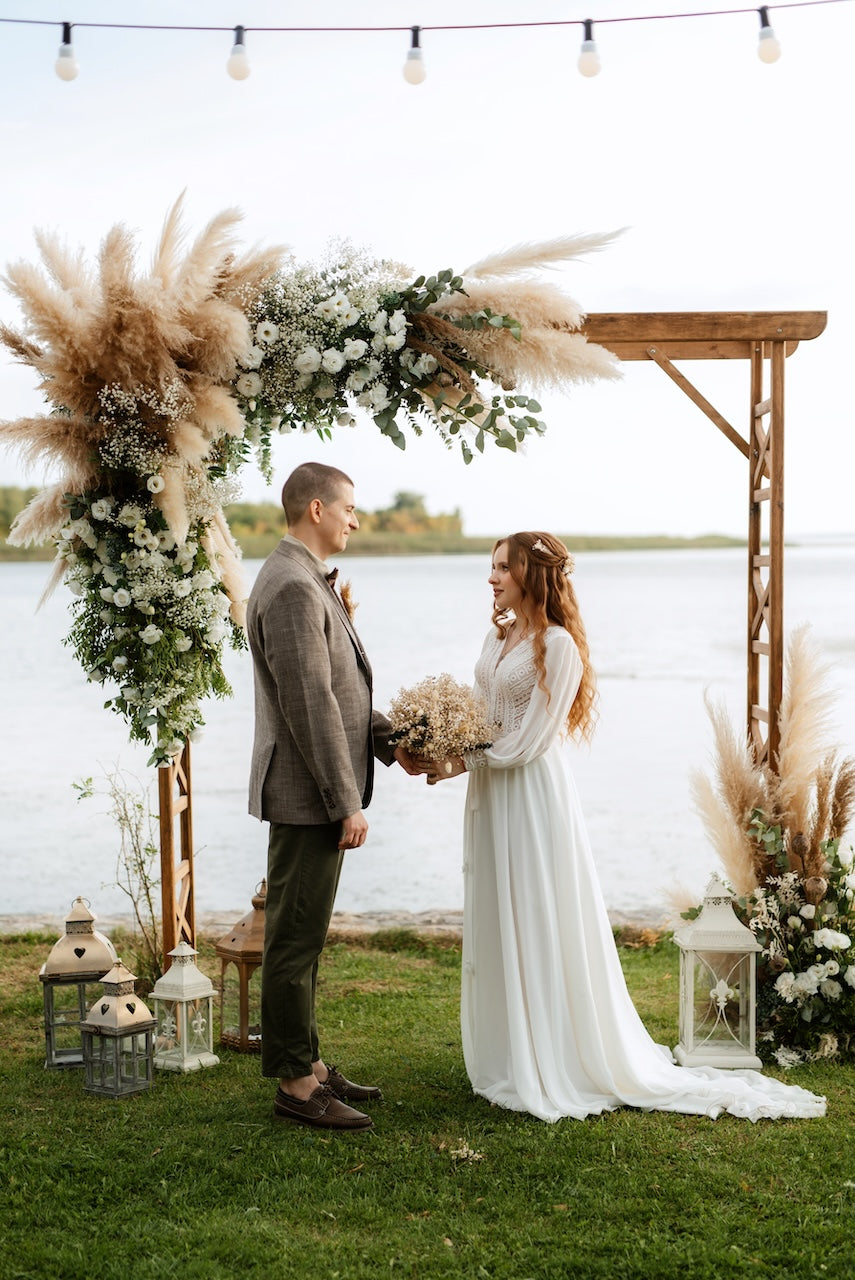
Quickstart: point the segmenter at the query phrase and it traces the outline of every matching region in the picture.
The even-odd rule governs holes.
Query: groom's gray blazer
[[[257,818],[278,823],[315,825],[346,818],[368,805],[372,794],[374,754],[389,765],[395,757],[389,743],[390,722],[372,710],[372,671],[338,594],[328,583],[308,549],[293,539],[283,539],[263,564],[250,596],[247,615],[248,635],[254,663],[255,699],[255,734],[250,777],[249,812]]]

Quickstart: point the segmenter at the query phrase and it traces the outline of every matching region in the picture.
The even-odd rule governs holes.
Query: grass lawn
[[[496,1109],[470,1094],[457,1033],[460,950],[402,935],[378,935],[363,945],[335,943],[324,956],[319,1004],[326,1052],[353,1079],[382,1083],[387,1100],[371,1109],[376,1128],[368,1134],[328,1135],[271,1119],[273,1083],[260,1079],[258,1058],[221,1049],[221,1066],[182,1077],[158,1071],[152,1091],[118,1102],[88,1096],[79,1070],[44,1071],[41,988],[36,976],[54,938],[30,935],[0,939],[0,1008],[2,1012],[2,1198],[0,1278],[219,1280],[239,1276],[349,1280],[390,1276],[588,1279],[845,1277],[851,1274],[855,1212],[855,1066],[814,1065],[784,1077],[828,1096],[828,1117],[805,1121],[749,1122],[629,1111],[552,1125]],[[665,940],[652,949],[620,951],[631,990],[651,1034],[672,1046],[676,1040],[677,952]],[[215,978],[217,958],[206,944],[200,963]]]

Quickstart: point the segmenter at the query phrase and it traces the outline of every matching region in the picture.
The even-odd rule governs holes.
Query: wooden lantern
[[[756,1052],[756,953],[762,949],[751,931],[738,920],[732,906],[731,893],[714,875],[707,888],[702,908],[698,916],[673,936],[680,951],[680,1041],[673,1051],[680,1065],[760,1069],[763,1065]]]
[[[153,1033],[156,1023],[144,1002],[134,993],[135,976],[119,961],[103,978],[104,996],[93,1005],[81,1026],[86,1090],[97,1095],[118,1098],[149,1089],[153,1079]]]
[[[216,945],[216,951],[221,961],[219,996],[220,1028],[220,1043],[243,1052],[261,1052],[260,991],[251,987],[251,979],[262,963],[265,924],[266,880],[262,880],[252,900],[252,910],[239,920],[235,925]],[[237,1010],[234,1009],[234,984],[231,964],[235,967],[237,979]]]
[[[83,898],[76,897],[66,922],[66,932],[54,945],[39,974],[43,986],[46,1068],[78,1067],[83,1065],[83,1053],[80,1027],[97,993],[91,988],[116,964],[117,956],[110,939],[93,929],[94,916]]]
[[[194,961],[196,950],[182,940],[169,954],[172,964],[165,974],[156,982],[151,994],[157,1026],[154,1059],[154,1067],[184,1073],[220,1063],[213,1051],[213,1004],[214,988],[210,979],[199,970]]]

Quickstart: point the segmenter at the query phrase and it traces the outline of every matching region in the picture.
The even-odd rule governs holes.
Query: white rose
[[[136,688],[132,686],[128,686],[121,689],[121,695],[125,701],[131,704],[138,704],[140,701],[140,691]]]
[[[349,412],[341,412],[336,419],[336,425],[343,427],[352,427],[356,425],[356,418]]]
[[[248,350],[241,361],[242,366],[246,369],[251,370],[258,369],[262,363],[265,353],[261,347],[253,345]]]
[[[274,323],[268,320],[263,320],[256,326],[255,335],[258,341],[267,344],[276,342],[279,336],[279,327]]]
[[[855,858],[855,848],[851,845],[846,849],[839,849],[837,855],[839,863],[842,868],[847,869],[851,867]]]
[[[203,569],[193,576],[192,580],[194,588],[198,590],[209,590],[214,584],[216,579],[209,569]]]
[[[113,659],[112,664],[111,663],[113,670],[119,673],[124,671],[128,665],[128,661],[126,657],[120,655]]]
[[[847,950],[850,945],[850,938],[846,935],[840,932],[827,928],[823,928],[816,931],[813,938],[815,946],[822,947],[832,950]]]
[[[833,979],[829,978],[820,983],[820,991],[828,1000],[838,1000],[844,991],[841,984]]]
[[[330,381],[326,380],[313,389],[313,395],[315,399],[323,401],[329,400],[335,398],[335,387]]]
[[[248,399],[259,394],[263,388],[263,382],[260,376],[254,372],[244,372],[236,381],[235,386],[240,395]]]
[[[132,504],[125,504],[120,511],[118,517],[120,523],[130,528],[136,526],[143,517],[143,513],[139,506]]]
[[[320,352],[315,347],[310,345],[297,355],[294,361],[294,366],[298,373],[307,374],[314,373],[320,368],[322,357]]]
[[[110,610],[105,609],[100,611],[99,616],[100,621],[106,625],[112,623],[114,615]]]
[[[76,579],[70,579],[68,583],[69,589],[73,595],[79,597],[85,594],[85,585]]]
[[[855,965],[849,965],[845,971],[843,976],[846,983],[855,989]]]
[[[147,546],[149,536],[149,532],[144,525],[138,525],[135,529],[133,535],[133,541],[137,547],[142,548]]]
[[[836,961],[832,960],[826,962],[824,967],[826,975],[830,977],[838,975],[840,970],[839,965]]]
[[[810,920],[814,918],[816,913],[816,909],[814,905],[806,902],[800,909],[798,914],[805,919]]]
[[[206,632],[206,639],[210,644],[215,645],[221,642],[225,637],[227,633],[227,629],[222,621],[218,619],[212,622]]]
[[[156,644],[162,637],[163,632],[153,624],[149,624],[146,628],[139,632],[139,637],[145,644],[152,645]]]
[[[154,474],[147,479],[146,486],[149,492],[153,494],[161,493],[165,487],[165,482],[163,478],[160,474]]]
[[[367,393],[371,407],[379,412],[390,404],[390,400],[387,389],[382,383],[377,383]]]
[[[97,520],[102,521],[108,517],[110,510],[110,505],[107,499],[99,499],[93,503],[90,510],[93,518]]]
[[[363,339],[346,339],[344,343],[343,350],[344,357],[349,363],[363,358],[368,350],[368,345]]]
[[[321,362],[321,366],[325,372],[333,374],[341,370],[345,363],[345,357],[340,351],[334,348],[328,348],[323,353]]]
[[[131,604],[131,595],[125,588],[119,588],[114,594],[112,603],[119,608],[125,608]]]
[[[128,553],[123,553],[122,559],[126,567],[131,570],[136,569],[140,563],[140,557],[138,551],[133,551]]]
[[[792,931],[801,931],[804,927],[803,922],[799,916],[792,915],[787,918],[786,924]]]
[[[99,593],[100,596],[106,603],[114,603],[114,592],[112,588],[108,586],[100,588]]]
[[[174,581],[173,586],[173,594],[178,598],[186,598],[190,593],[193,586],[192,579],[185,577]]]
[[[192,642],[191,638],[181,633],[175,641],[175,648],[177,652],[182,653],[187,652],[192,646]]]
[[[109,585],[115,587],[119,580],[118,574],[110,566],[104,566],[102,570],[102,574],[105,582]]]

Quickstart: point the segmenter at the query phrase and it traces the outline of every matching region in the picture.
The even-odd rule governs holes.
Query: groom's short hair
[[[317,498],[327,506],[340,496],[341,487],[346,484],[353,487],[353,482],[347,474],[337,468],[322,463],[308,462],[297,467],[286,480],[282,492],[282,504],[288,525],[292,526],[300,520],[311,501]]]

